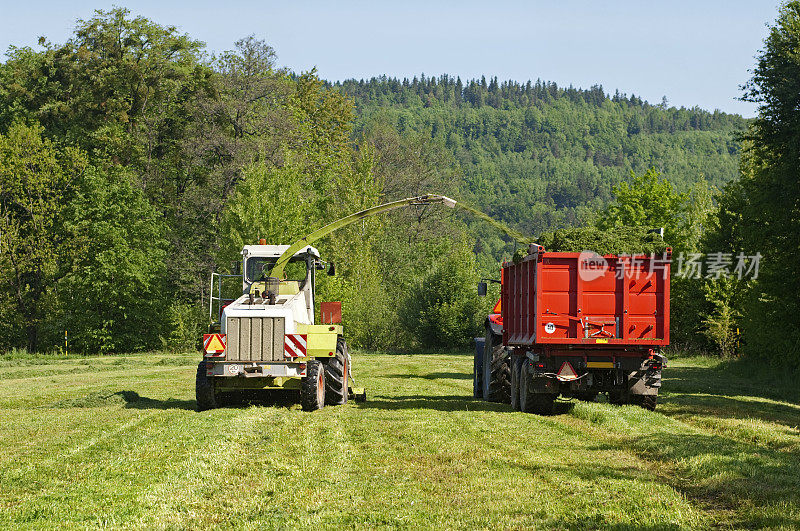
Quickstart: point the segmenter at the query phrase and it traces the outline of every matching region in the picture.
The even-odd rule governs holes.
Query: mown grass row
[[[470,356],[356,354],[354,361],[355,376],[368,390],[368,402],[306,413],[288,399],[202,413],[195,413],[193,395],[194,355],[152,354],[118,357],[0,360],[0,527],[100,526],[150,528],[233,527],[249,528],[338,527],[479,528],[483,527],[683,529],[717,527],[800,527],[800,408],[791,386],[773,385],[735,367],[704,358],[678,359],[667,370],[658,412],[598,403],[563,403],[552,418],[510,412],[509,406],[479,402],[471,398]]]

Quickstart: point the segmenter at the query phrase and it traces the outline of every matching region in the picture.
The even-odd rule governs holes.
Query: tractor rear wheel
[[[477,350],[477,345],[476,350],[473,355],[473,398],[483,398],[483,354],[484,356],[483,348],[479,353]]]
[[[196,399],[198,412],[217,408],[218,406],[214,390],[213,381],[207,375],[206,363],[204,359],[198,365],[196,376]]]
[[[340,340],[337,344],[336,357],[328,358],[324,364],[326,390],[325,399],[327,405],[342,405],[348,402],[348,388],[349,358],[344,341]]]
[[[302,409],[306,411],[313,411],[321,408],[325,406],[326,386],[325,371],[321,362],[315,359],[307,362],[307,376],[301,379],[301,401]]]
[[[493,402],[510,403],[511,377],[510,356],[502,343],[502,337],[493,333],[491,328],[487,326],[483,361],[483,396],[485,400]]]

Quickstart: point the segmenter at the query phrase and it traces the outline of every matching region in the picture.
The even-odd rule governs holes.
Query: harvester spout
[[[434,194],[425,194],[425,195],[414,198],[414,202],[408,204],[413,205],[441,204],[442,204],[450,208],[454,208],[457,202],[454,200],[446,196]]]
[[[446,196],[434,194],[425,194],[418,196],[404,199],[383,204],[360,211],[335,221],[307,235],[290,246],[278,259],[270,274],[271,277],[282,278],[285,267],[293,255],[306,246],[311,244],[332,232],[362,219],[403,207],[418,205],[441,204],[451,208],[455,207],[458,202]]]

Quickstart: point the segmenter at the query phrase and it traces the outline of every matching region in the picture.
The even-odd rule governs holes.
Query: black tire
[[[198,364],[196,379],[196,399],[198,411],[204,411],[217,408],[218,406],[214,390],[213,381],[207,376],[205,359]]]
[[[489,326],[487,326],[483,361],[483,398],[489,402],[510,403],[511,378],[510,355],[502,344],[502,337],[494,334]]]
[[[608,392],[608,400],[610,404],[617,405],[626,405],[630,403],[630,398],[627,392],[617,389],[613,389]]]
[[[301,401],[302,409],[306,411],[312,411],[323,408],[325,404],[326,388],[325,370],[322,363],[315,359],[307,362],[307,376],[301,379]]]
[[[328,358],[324,364],[325,376],[325,403],[329,405],[342,405],[348,402],[348,392],[349,364],[345,342],[340,340],[337,344],[336,357]]]
[[[479,353],[476,346],[476,350],[473,357],[473,398],[483,398],[483,349]]]
[[[520,409],[525,412],[543,415],[553,415],[555,395],[542,393],[535,393],[531,388],[530,362],[524,358],[519,372],[520,384]]]
[[[650,411],[654,411],[656,409],[657,401],[657,395],[633,395],[631,398],[631,403],[639,406]]]
[[[591,402],[595,402],[599,393],[595,391],[582,391],[580,392],[575,392],[573,395],[574,398],[582,401]]]
[[[520,400],[520,385],[521,381],[520,374],[522,363],[528,358],[521,356],[516,357],[512,357],[511,366],[511,398],[510,398],[512,410],[517,411],[521,411]]]

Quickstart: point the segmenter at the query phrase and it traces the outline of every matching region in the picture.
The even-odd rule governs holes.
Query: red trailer
[[[669,344],[670,250],[662,255],[599,255],[592,253],[547,252],[540,245],[531,245],[528,256],[517,263],[503,263],[501,295],[502,339],[511,373],[510,400],[514,409],[547,414],[552,411],[554,399],[560,395],[593,401],[600,392],[608,393],[610,402],[620,404],[633,403],[654,410],[661,381],[661,369],[666,360],[659,349]]]

